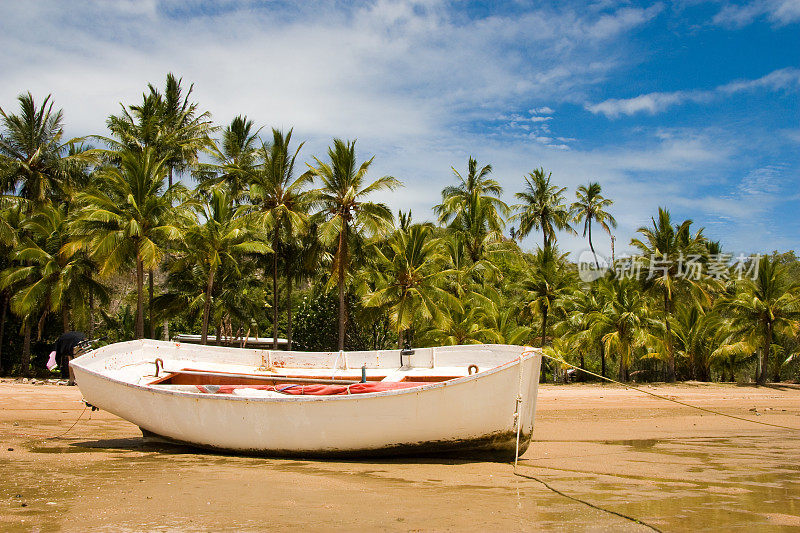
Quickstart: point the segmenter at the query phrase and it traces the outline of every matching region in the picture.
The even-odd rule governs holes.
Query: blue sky
[[[492,166],[510,204],[526,173],[543,165],[572,200],[576,186],[595,179],[615,202],[617,249],[624,252],[637,227],[647,224],[660,205],[668,207],[676,220],[691,219],[732,253],[800,249],[800,0],[765,0],[752,2],[698,1],[641,4],[607,1],[593,3],[388,1],[352,3],[87,1],[0,2],[0,107],[15,109],[14,96],[29,89],[39,99],[50,93],[64,110],[69,136],[104,132],[105,116],[139,99],[148,81],[160,84],[170,70],[195,85],[195,97],[220,125],[243,113],[261,125],[295,129],[295,138],[306,140],[304,159],[323,154],[332,137],[357,138],[360,158],[375,156],[374,175],[392,174],[406,182],[404,189],[380,197],[396,209],[412,210],[417,220],[429,218],[442,188],[452,182],[451,165],[463,171],[469,154]],[[587,247],[581,237],[562,235],[561,248],[576,254]],[[597,233],[596,247],[607,254],[610,239]],[[523,244],[532,249],[539,241],[531,236]]]

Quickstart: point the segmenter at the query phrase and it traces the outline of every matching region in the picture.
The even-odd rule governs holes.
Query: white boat
[[[148,340],[140,340],[103,346],[71,361],[77,383],[86,402],[140,426],[144,435],[210,449],[271,456],[352,456],[442,453],[512,459],[516,450],[523,454],[532,436],[541,358],[539,350],[507,345],[479,345],[420,348],[402,356],[399,350],[348,352],[301,352],[230,348]]]

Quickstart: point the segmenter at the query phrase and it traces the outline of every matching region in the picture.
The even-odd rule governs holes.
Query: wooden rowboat
[[[205,448],[241,453],[277,456],[352,456],[441,453],[509,459],[528,448],[533,428],[541,355],[540,351],[505,345],[480,345],[421,348],[403,356],[399,350],[351,352],[292,352],[205,346],[148,340],[140,340],[104,346],[71,361],[78,386],[89,404],[108,411],[139,426],[144,435]]]

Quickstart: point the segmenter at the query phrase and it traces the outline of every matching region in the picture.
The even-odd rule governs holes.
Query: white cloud
[[[575,131],[566,132],[560,121],[563,108],[586,99],[585,93],[611,75],[620,64],[641,60],[628,50],[627,35],[658,17],[663,7],[564,6],[546,7],[473,19],[463,16],[442,1],[381,1],[349,7],[337,2],[289,5],[239,1],[219,3],[211,13],[205,3],[110,2],[77,0],[66,9],[56,0],[6,4],[0,26],[0,105],[6,108],[20,92],[31,89],[38,98],[52,92],[57,106],[63,106],[69,135],[104,132],[105,117],[119,111],[119,102],[136,103],[149,81],[160,85],[170,70],[195,84],[194,98],[222,125],[243,112],[260,125],[295,128],[295,138],[307,141],[301,157],[324,154],[332,136],[357,139],[360,159],[376,155],[372,175],[395,175],[407,184],[404,189],[378,196],[394,209],[412,209],[417,219],[432,219],[431,206],[437,202],[442,188],[452,183],[451,164],[462,171],[470,154],[493,166],[511,204],[524,174],[541,165],[572,192],[589,179],[600,180],[607,195],[616,200],[614,211],[620,223],[618,251],[624,249],[632,233],[662,205],[694,196],[697,176],[732,164],[732,149],[713,135],[694,132],[644,132],[635,143],[583,149]],[[619,113],[655,112],[701,93],[656,93],[636,102],[618,101]],[[565,250],[583,248],[582,238],[562,237]],[[787,82],[777,75],[759,82],[768,88]],[[598,236],[597,248],[608,253],[608,239]],[[717,89],[719,93],[747,90],[730,85]],[[538,242],[533,235],[525,243],[531,247]]]
[[[616,118],[622,115],[632,115],[642,112],[648,113],[652,115],[663,111],[670,107],[687,102],[701,103],[710,101],[722,95],[729,95],[750,90],[765,89],[775,91],[786,89],[790,90],[800,88],[800,68],[787,67],[772,72],[760,78],[751,80],[738,80],[717,87],[711,90],[677,91],[671,92],[656,92],[625,99],[609,99],[595,104],[585,105],[586,109],[595,114],[602,114],[609,118]]]
[[[758,0],[741,4],[731,3],[725,4],[722,8],[712,19],[713,24],[736,29],[746,26],[763,17],[775,26],[783,26],[800,21],[800,0]]]

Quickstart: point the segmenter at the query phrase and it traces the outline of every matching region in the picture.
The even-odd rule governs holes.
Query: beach
[[[4,380],[0,384],[0,531],[258,531],[269,529],[296,531],[358,530],[429,531],[649,530],[645,523],[664,531],[739,530],[781,531],[800,528],[800,387],[791,384],[760,387],[699,383],[640,385],[645,390],[697,406],[797,430],[766,426],[706,413],[614,385],[581,384],[540,386],[533,442],[518,464],[516,477],[511,464],[436,458],[403,458],[357,461],[260,458],[214,454],[190,448],[144,442],[137,427],[108,413],[85,411],[78,388]]]

